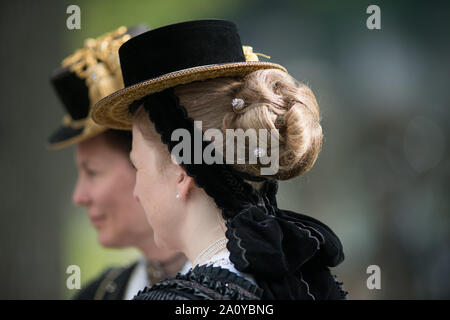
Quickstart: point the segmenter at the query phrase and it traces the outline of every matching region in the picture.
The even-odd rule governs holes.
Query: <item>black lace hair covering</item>
[[[191,160],[190,163],[181,163],[187,174],[192,177],[198,187],[203,188],[221,210],[227,226],[226,236],[228,239],[227,248],[230,252],[230,259],[238,270],[252,275],[263,290],[263,299],[344,299],[347,293],[330,273],[329,267],[334,267],[343,261],[344,257],[342,245],[339,239],[329,227],[314,218],[297,213],[279,209],[276,202],[277,180],[267,180],[259,191],[254,189],[245,179],[262,181],[261,177],[254,178],[237,170],[230,164],[196,164]],[[149,95],[131,104],[129,110],[133,114],[141,104],[143,105],[162,140],[170,152],[179,141],[171,141],[172,131],[184,127],[194,138],[194,130],[203,137],[203,132],[194,125],[193,119],[189,118],[185,109],[179,104],[179,100],[172,87],[161,92]],[[203,139],[202,152],[211,142]],[[194,154],[194,144],[191,143],[191,158]]]

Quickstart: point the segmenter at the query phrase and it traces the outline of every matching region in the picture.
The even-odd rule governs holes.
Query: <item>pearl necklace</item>
[[[200,265],[200,263],[204,263],[207,261],[216,254],[225,249],[227,244],[228,240],[226,237],[222,237],[213,243],[200,253],[197,257],[192,264],[193,267],[197,266],[195,265]]]

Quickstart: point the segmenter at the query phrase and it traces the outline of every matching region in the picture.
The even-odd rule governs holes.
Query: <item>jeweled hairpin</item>
[[[243,99],[238,98],[234,98],[232,101],[232,106],[234,111],[239,111],[243,109],[245,104]]]

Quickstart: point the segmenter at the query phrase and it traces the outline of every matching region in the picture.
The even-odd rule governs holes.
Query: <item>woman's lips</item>
[[[100,228],[102,224],[103,224],[106,219],[106,215],[101,215],[97,216],[89,216],[90,219],[92,224],[96,229]]]

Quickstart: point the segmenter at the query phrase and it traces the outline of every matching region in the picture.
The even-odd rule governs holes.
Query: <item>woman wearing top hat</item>
[[[170,278],[140,292],[135,299],[346,299],[346,293],[329,270],[344,260],[341,242],[329,227],[312,217],[278,208],[276,200],[277,182],[293,178],[309,170],[315,162],[322,144],[322,132],[319,120],[319,109],[314,96],[309,88],[296,82],[281,65],[259,61],[250,47],[242,47],[236,26],[231,22],[219,20],[199,20],[171,25],[143,33],[122,45],[119,52],[125,88],[99,101],[94,108],[93,119],[100,124],[117,129],[132,129],[133,137],[131,159],[137,171],[134,194],[144,208],[147,218],[153,227],[156,244],[163,248],[183,251],[194,267],[186,274]],[[249,156],[237,160],[239,146],[231,143],[233,139],[219,139],[218,132],[224,135],[228,129],[275,130],[277,140],[266,146],[260,136],[250,136],[243,147]],[[276,170],[269,171],[265,156],[279,154]],[[199,143],[180,144],[199,136],[204,139]],[[216,129],[214,139],[207,135],[208,129]],[[214,162],[204,160],[207,154],[214,155]],[[228,150],[234,151],[231,159],[236,161],[228,161]],[[251,154],[256,155],[256,162],[250,162]]]
[[[135,180],[135,170],[130,163],[128,156],[131,148],[131,133],[126,131],[112,130],[95,124],[89,116],[91,106],[101,98],[123,87],[117,51],[120,45],[132,36],[148,30],[145,26],[136,26],[128,30],[124,27],[95,39],[86,39],[85,46],[63,61],[62,67],[56,70],[50,80],[66,111],[62,124],[49,138],[50,148],[55,149],[76,145],[76,161],[78,169],[78,179],[73,195],[74,204],[85,206],[88,210],[88,215],[98,234],[98,239],[101,245],[110,248],[137,247],[145,257],[127,267],[121,268],[110,268],[80,291],[75,298],[80,299],[130,299],[141,289],[179,271],[186,261],[185,256],[175,251],[161,249],[155,246],[152,229],[147,222],[142,208],[133,196],[133,191]]]

